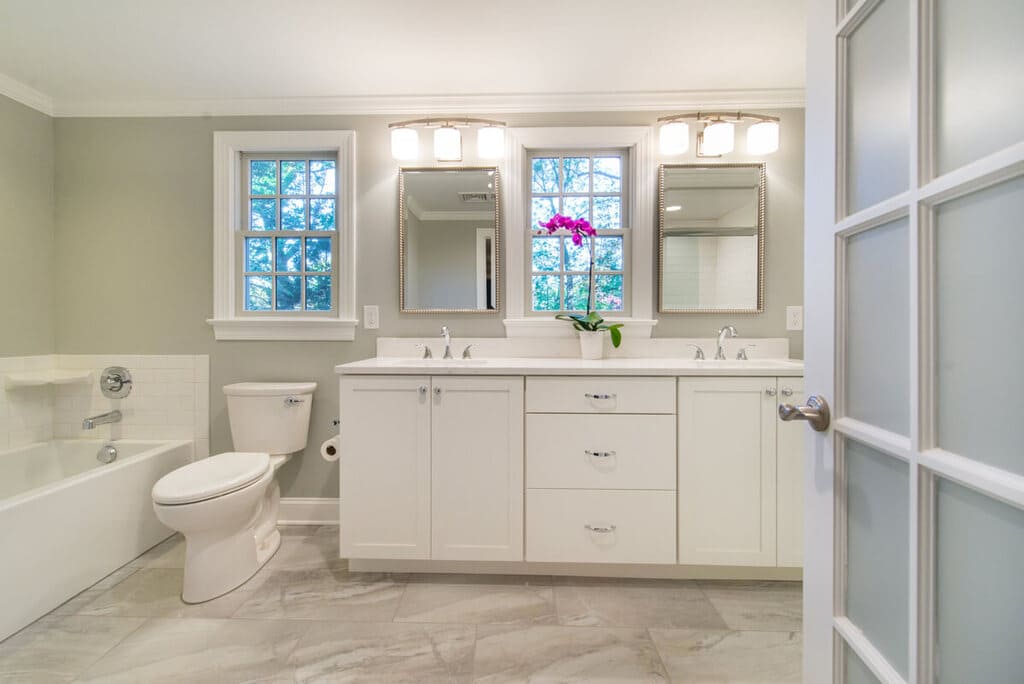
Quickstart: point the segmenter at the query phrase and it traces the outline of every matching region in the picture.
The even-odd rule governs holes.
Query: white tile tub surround
[[[471,355],[475,358],[580,358],[580,342],[574,337],[505,338],[459,338],[456,331],[452,338],[452,355],[459,359],[467,345],[472,345]],[[716,338],[645,338],[625,337],[617,350],[607,340],[605,346],[605,358],[693,358],[695,351],[687,344],[696,344],[702,348],[707,359],[714,359],[717,342]],[[727,359],[734,359],[742,346],[757,345],[747,352],[750,359],[789,359],[789,338],[743,338],[741,322],[737,327],[741,336],[725,340],[724,349]],[[377,339],[377,356],[381,358],[420,358],[423,353],[423,345],[428,345],[435,359],[441,359],[444,345],[439,335],[435,338],[404,338],[382,337]],[[572,329],[567,322],[566,329]]]
[[[56,366],[61,369],[89,369],[95,372],[91,383],[58,385],[55,390],[53,433],[56,438],[165,439],[189,439],[195,442],[197,459],[209,456],[209,358],[205,355],[115,355],[56,355]],[[106,399],[100,392],[98,379],[103,369],[114,365],[124,366],[132,372],[133,388],[129,397],[119,400]],[[99,426],[92,430],[82,430],[82,419],[119,408],[123,414],[122,422]]]
[[[22,387],[6,389],[3,382],[3,377],[10,373],[51,370],[55,367],[55,359],[53,355],[42,355],[38,356],[8,357],[0,358],[0,451],[42,441],[53,439],[54,395],[53,386],[47,385]]]

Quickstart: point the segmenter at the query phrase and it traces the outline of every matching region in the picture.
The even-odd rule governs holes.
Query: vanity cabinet
[[[508,377],[349,376],[341,381],[341,555],[347,558],[496,561],[523,560],[523,378]]]
[[[803,479],[804,445],[808,429],[801,421],[788,422],[776,421],[777,469],[777,565],[781,567],[803,567]],[[778,379],[778,402],[783,403],[802,403],[805,398],[803,378],[795,377],[783,377]]]
[[[792,498],[801,491],[802,433],[777,419],[780,388],[799,398],[802,388],[795,378],[736,377],[732,378],[679,378],[678,469],[679,514],[678,539],[679,563],[697,565],[754,566],[799,566],[802,541],[802,503]]]

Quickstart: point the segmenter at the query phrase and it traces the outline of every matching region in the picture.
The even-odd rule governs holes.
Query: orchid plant
[[[574,218],[556,213],[548,222],[539,222],[540,234],[546,230],[549,235],[561,230],[569,231],[574,246],[581,247],[587,238],[589,255],[589,268],[587,284],[587,309],[585,315],[575,314],[557,314],[554,318],[571,322],[576,330],[590,332],[605,330],[609,332],[613,346],[617,348],[621,343],[621,323],[606,324],[600,314],[592,310],[593,305],[595,251],[595,237],[598,231],[584,218]]]

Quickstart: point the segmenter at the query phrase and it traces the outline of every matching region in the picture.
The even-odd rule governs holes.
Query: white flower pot
[[[581,359],[594,360],[603,358],[604,346],[604,342],[608,332],[603,331],[578,331],[581,351]]]

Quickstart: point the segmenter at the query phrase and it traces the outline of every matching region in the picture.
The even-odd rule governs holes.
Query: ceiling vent
[[[458,194],[462,202],[469,203],[490,203],[495,201],[495,193],[491,192],[459,192]]]

